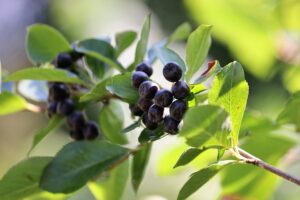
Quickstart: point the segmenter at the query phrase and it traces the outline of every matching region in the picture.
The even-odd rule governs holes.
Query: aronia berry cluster
[[[71,97],[70,92],[70,88],[66,84],[58,82],[48,82],[49,89],[48,106],[48,116],[51,117],[56,114],[67,117],[68,126],[70,131],[70,135],[73,139],[78,140],[84,140],[82,139],[92,140],[96,138],[99,134],[99,129],[97,123],[90,121],[86,120],[83,113],[77,110],[74,102]],[[84,55],[73,51],[69,53],[62,53],[58,55],[55,62],[55,66],[60,69],[76,72],[76,70],[74,67],[74,63]]]
[[[181,67],[175,63],[169,63],[164,66],[163,70],[163,74],[166,79],[167,80],[173,83],[171,90],[161,88],[155,83],[149,79],[153,72],[153,68],[145,63],[142,63],[137,66],[135,71],[132,75],[132,85],[139,90],[139,98],[136,104],[132,104],[129,106],[131,111],[133,115],[142,117],[143,124],[150,130],[154,130],[162,123],[164,131],[170,134],[177,134],[179,130],[179,124],[182,119],[187,108],[187,103],[186,99],[190,93],[190,90],[188,86],[185,82],[180,80],[183,74]],[[164,112],[167,107],[169,107],[169,115],[164,116]]]

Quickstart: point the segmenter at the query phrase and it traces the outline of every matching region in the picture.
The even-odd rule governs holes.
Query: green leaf
[[[146,143],[155,141],[161,138],[165,135],[162,129],[163,128],[159,126],[158,128],[154,130],[150,130],[146,128],[142,131],[138,138],[139,143],[143,144]]]
[[[184,152],[180,157],[176,163],[174,167],[174,168],[185,165],[189,163],[193,160],[200,154],[207,149],[190,148]]]
[[[195,95],[200,93],[206,90],[206,87],[202,84],[190,84],[189,86],[191,93],[193,93]]]
[[[106,200],[104,199],[111,200],[118,200],[122,199],[122,196],[126,187],[127,180],[129,176],[129,161],[125,161],[125,162],[116,167],[112,170],[110,172],[107,177],[103,179],[103,178],[97,181],[93,181],[88,183],[88,186],[90,190],[94,196],[97,200]]]
[[[47,164],[51,161],[52,157],[32,157],[21,162],[11,168],[3,177],[0,181],[0,192],[1,200],[23,199],[37,193],[42,191],[39,187],[39,181],[43,171]]]
[[[139,96],[138,93],[137,89],[132,86],[131,83],[131,73],[124,73],[126,74],[121,74],[113,76],[107,83],[106,88],[109,92],[118,96],[128,103],[135,103],[138,99]]]
[[[69,193],[74,191],[80,188],[85,185],[88,180],[98,175],[106,170],[113,165],[119,162],[127,156],[128,156],[128,150],[120,146],[116,145],[103,141],[97,140],[91,141],[93,142],[88,141],[72,142],[62,148],[57,154],[53,160],[45,169],[40,182],[40,187],[50,192],[55,193]]]
[[[130,67],[129,71],[132,71],[137,64],[141,63],[144,59],[145,53],[146,55],[148,40],[149,36],[150,28],[151,15],[149,15],[145,18],[141,32],[139,41],[138,41],[135,53],[135,58],[134,63],[132,66],[134,67]]]
[[[133,31],[125,31],[123,32],[117,33],[115,37],[116,45],[116,55],[117,57],[132,44],[135,40],[137,36],[137,33]]]
[[[20,96],[9,92],[3,91],[5,92],[0,93],[0,116],[2,115],[6,115],[21,111],[27,108],[27,101]]]
[[[141,120],[139,120],[135,122],[130,125],[122,130],[121,132],[124,134],[129,132],[141,126]]]
[[[30,26],[27,30],[26,47],[27,53],[29,58],[33,64],[38,64],[43,63],[50,62],[55,59],[55,58],[59,53],[63,52],[72,51],[68,42],[63,36],[63,35],[53,28],[49,26],[40,24]]]
[[[241,124],[244,113],[246,106],[248,97],[249,89],[247,82],[245,81],[244,72],[242,66],[237,62],[232,62],[224,67],[222,71],[216,76],[212,84],[208,99],[210,104],[214,104],[219,105],[225,109],[229,113],[230,117],[231,127],[231,140],[232,144],[230,145],[236,146],[238,142],[238,138]]]
[[[108,59],[110,59],[114,62],[116,62],[115,50],[114,49],[107,41],[99,39],[85,39],[87,40],[80,41],[78,45],[82,48],[84,48],[97,53]],[[108,73],[112,68],[107,63],[94,57],[89,56],[85,56],[86,63],[93,73],[97,78],[104,78],[107,72]]]
[[[290,100],[289,100],[284,108],[279,115],[277,119],[277,122],[280,124],[293,124],[295,125],[298,132],[300,131],[300,92],[296,92],[298,93],[293,94]]]
[[[116,101],[110,101],[109,105],[104,106],[102,110],[100,112],[99,119],[100,127],[103,133],[107,139],[114,143],[122,144],[126,144],[128,142],[124,134],[121,133],[123,126],[124,114],[121,105]]]
[[[142,148],[134,154],[133,159],[132,167],[131,170],[132,178],[131,182],[132,182],[133,189],[134,189],[136,193],[141,183],[144,176],[145,171],[147,164],[149,160],[150,155],[152,146],[152,143],[146,143],[148,144],[144,144]]]
[[[65,120],[63,120],[63,118],[59,116],[53,116],[48,123],[47,126],[38,131],[36,135],[35,135],[30,149],[28,153],[28,156],[36,146],[49,134],[56,128],[62,124]]]
[[[178,196],[177,200],[181,200],[185,199],[195,192],[200,188],[207,182],[212,178],[222,169],[226,166],[227,166],[238,163],[238,161],[234,160],[225,160],[211,165],[206,168],[202,169],[199,171],[192,174],[190,178],[184,185],[180,191]]]
[[[227,135],[226,131],[222,131],[222,125],[227,117],[227,113],[221,108],[217,106],[209,105],[200,106],[189,108],[184,117],[183,122],[184,120],[183,126],[179,134],[184,137],[185,137],[186,141],[190,146],[197,147],[204,145],[208,141],[214,139],[217,145],[228,146]]]
[[[113,47],[111,47],[111,45],[104,41],[96,39],[87,39],[78,42],[75,47],[76,51],[83,53],[88,56],[97,59],[102,62],[108,65],[109,66],[113,67],[117,70],[121,72],[125,72],[125,70],[120,63],[119,64],[115,58],[115,53]]]
[[[76,76],[76,75],[65,70],[60,69],[40,68],[27,68],[15,72],[7,76],[4,80],[6,82],[12,81],[29,80],[42,80],[56,82],[75,83],[85,85],[87,84]]]
[[[88,92],[82,95],[79,100],[81,102],[94,101],[98,101],[103,97],[109,93],[106,89],[106,85],[108,81],[108,79],[105,80],[97,84]]]
[[[196,148],[190,148],[185,151],[180,157],[177,161],[174,167],[175,168],[181,166],[183,166],[191,162],[198,156],[205,151],[211,149],[223,149],[223,147],[221,146],[207,146],[209,147],[204,147],[200,149]]]
[[[163,65],[165,65],[170,62],[174,62],[178,64],[182,69],[184,74],[186,70],[186,67],[184,62],[177,53],[172,50],[165,47],[156,47],[155,50],[156,56],[159,58]]]
[[[191,25],[187,22],[185,22],[183,23],[177,27],[175,31],[169,36],[168,41],[167,43],[169,44],[170,43],[186,39],[189,35],[191,33],[192,29]]]
[[[212,27],[213,26],[207,25],[200,25],[196,30],[192,32],[188,39],[187,43],[186,56],[186,62],[188,66],[188,70],[186,74],[186,79],[189,83],[194,74],[196,73],[203,63],[204,62],[211,44],[211,39],[210,35]]]

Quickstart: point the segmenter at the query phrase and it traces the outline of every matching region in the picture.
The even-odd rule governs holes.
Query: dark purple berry
[[[160,122],[163,118],[164,108],[156,105],[153,105],[149,108],[148,113],[148,117],[149,121],[156,123]]]
[[[190,91],[190,90],[187,84],[183,81],[179,81],[175,83],[172,87],[172,89],[171,89],[173,94],[176,99],[183,99],[187,97],[189,95]]]
[[[166,116],[164,119],[164,131],[172,135],[174,135],[178,133],[179,132],[179,128],[178,127],[180,122],[177,121],[170,116]]]
[[[141,71],[145,73],[150,77],[153,73],[153,71],[152,67],[147,64],[143,62],[144,63],[140,63],[136,68],[136,71]]]
[[[154,103],[157,105],[161,107],[167,107],[172,103],[173,99],[173,95],[170,91],[165,89],[160,89],[162,90],[159,90],[156,94],[154,98]]]
[[[49,104],[47,110],[49,118],[50,118],[57,113],[57,107],[58,103],[56,102],[52,102],[50,103]]]
[[[143,123],[149,130],[153,130],[157,128],[158,127],[158,123],[150,121],[148,117],[148,113],[145,113],[143,116],[143,120],[142,118]]]
[[[176,120],[178,121],[182,120],[184,114],[187,109],[187,103],[185,101],[179,100],[177,100],[173,102],[170,107],[170,116]]]
[[[71,114],[75,109],[75,107],[74,103],[71,99],[67,99],[61,102],[59,102],[58,106],[58,110],[59,114],[64,115],[62,116],[67,116]]]
[[[78,111],[76,111],[74,112],[68,116],[68,124],[71,130],[80,131],[78,130],[83,130],[83,127],[84,129],[86,123],[83,113]]]
[[[141,97],[138,101],[137,104],[140,109],[145,112],[148,111],[149,107],[153,104],[153,101],[149,99]]]
[[[83,132],[80,130],[71,130],[70,133],[70,137],[77,141],[83,140],[84,138]]]
[[[70,53],[71,57],[73,62],[74,62],[80,59],[84,56],[84,54],[79,52],[73,51],[71,52]]]
[[[132,77],[132,84],[135,88],[139,88],[140,84],[145,81],[148,80],[148,75],[145,73],[141,71],[135,71],[137,72],[133,72],[131,79]]]
[[[134,116],[142,116],[144,112],[135,104],[131,104],[130,103],[129,108],[131,112]]]
[[[55,83],[51,84],[51,86],[49,90],[49,99],[53,101],[61,101],[69,97],[70,96],[68,88],[65,84],[61,83]]]
[[[87,122],[83,132],[84,138],[88,139],[89,140],[94,140],[99,134],[99,129],[97,123],[90,121],[88,122]]]
[[[152,99],[155,95],[158,90],[158,88],[157,84],[154,83],[150,81],[144,81],[144,82],[140,84],[139,89],[139,93],[140,97],[149,98],[147,99]]]
[[[60,55],[59,53],[56,59],[56,64],[57,68],[66,69],[71,67],[73,62],[72,59],[71,55],[68,53],[61,53]]]
[[[171,82],[175,82],[179,80],[180,80],[180,79],[182,75],[182,70],[179,65],[178,65],[175,63],[169,63],[165,65],[163,69],[163,74],[166,79]]]

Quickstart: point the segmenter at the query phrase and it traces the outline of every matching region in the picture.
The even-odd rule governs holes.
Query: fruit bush
[[[206,69],[200,69],[206,59],[211,42],[210,34],[213,26],[202,25],[192,32],[190,26],[185,23],[180,26],[167,38],[147,48],[150,26],[150,16],[146,16],[135,51],[134,61],[126,67],[118,61],[119,56],[136,40],[137,34],[131,30],[115,34],[114,45],[107,39],[85,39],[71,44],[56,30],[46,25],[36,24],[28,28],[26,48],[28,56],[35,67],[23,69],[3,77],[3,85],[8,86],[15,82],[29,80],[38,88],[48,87],[47,105],[31,103],[38,97],[30,92],[31,88],[19,93],[15,93],[7,89],[0,94],[0,115],[6,115],[25,110],[33,112],[44,112],[49,118],[48,125],[36,134],[28,154],[28,158],[11,168],[0,181],[0,195],[2,200],[23,199],[42,192],[71,194],[87,184],[93,194],[100,186],[105,191],[99,199],[121,199],[128,175],[128,162],[131,162],[131,181],[133,189],[137,192],[142,181],[151,151],[152,143],[164,137],[178,137],[183,138],[188,147],[173,165],[176,168],[188,165],[206,151],[216,150],[217,155],[209,165],[192,174],[178,193],[178,199],[186,199],[224,168],[222,183],[224,190],[223,195],[234,195],[247,196],[243,189],[248,187],[254,179],[272,181],[275,175],[265,174],[272,173],[300,186],[299,179],[274,167],[249,153],[246,149],[276,165],[282,156],[297,143],[293,138],[300,137],[295,134],[299,129],[299,111],[300,95],[295,93],[275,122],[252,111],[245,111],[249,90],[241,64],[235,61],[222,67],[217,60],[209,61]],[[53,157],[30,156],[32,150],[49,134],[62,124],[67,124],[70,137],[76,140],[66,145]],[[161,80],[151,80],[152,73],[157,70],[152,68],[153,63],[159,60],[163,67],[162,76],[172,84],[171,88],[165,88],[160,84]],[[170,44],[187,38],[186,54],[185,61],[174,51],[169,48]],[[144,128],[137,139],[140,145],[129,149],[126,135],[140,127]],[[99,121],[89,120],[84,111],[91,105],[100,105]],[[120,104],[126,104],[132,116],[132,124],[124,129]],[[247,181],[238,189],[230,185],[249,173],[255,178]],[[297,128],[290,130],[291,136],[284,136],[272,133],[283,129],[289,124]],[[246,165],[253,165],[270,172],[255,171],[251,168],[242,168]],[[95,181],[103,176],[107,179],[104,185]],[[118,185],[110,185],[118,178]],[[263,182],[258,182],[257,187],[262,187]],[[241,176],[232,176],[233,172]]]

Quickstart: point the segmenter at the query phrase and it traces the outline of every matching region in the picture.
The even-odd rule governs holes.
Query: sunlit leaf
[[[186,140],[187,144],[194,147],[198,147],[201,146],[211,139],[214,139],[216,142],[216,144],[227,146],[228,141],[227,140],[227,133],[224,131],[222,131],[222,125],[227,117],[227,113],[221,108],[217,106],[208,105],[200,106],[189,108],[184,117],[184,121],[183,126],[180,132],[180,136],[183,136]]]
[[[27,103],[25,99],[20,96],[19,95],[4,91],[5,92],[0,93],[0,116],[2,115],[6,115],[21,111],[27,108]]]
[[[0,181],[0,192],[1,200],[23,199],[32,195],[38,193],[42,191],[39,187],[39,181],[43,171],[47,164],[51,161],[52,157],[32,157],[17,164],[10,169],[3,177]]]
[[[216,76],[212,84],[211,89],[209,93],[209,103],[218,105],[224,108],[228,112],[230,116],[231,128],[231,140],[232,144],[230,145],[236,146],[238,142],[238,138],[241,124],[244,113],[246,106],[248,97],[249,89],[247,82],[245,81],[244,72],[242,66],[238,62],[234,62],[225,66],[221,72]]]
[[[26,47],[26,48],[28,56],[32,63],[37,64],[49,62],[51,62],[57,55],[58,54],[62,52],[66,52],[71,50],[70,46],[68,42],[63,36],[63,35],[53,28],[49,26],[40,24],[30,26],[27,30]]]
[[[206,57],[211,44],[211,39],[210,35],[212,27],[213,26],[207,25],[200,25],[196,30],[192,32],[188,39],[186,51],[186,61],[188,68],[186,75],[186,79],[189,83],[194,74],[197,72],[205,60]]]

